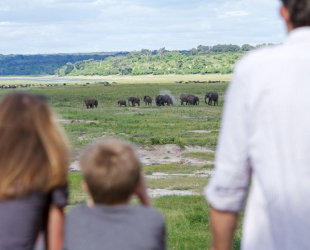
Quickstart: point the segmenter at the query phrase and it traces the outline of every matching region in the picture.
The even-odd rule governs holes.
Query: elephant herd
[[[199,105],[199,97],[196,96],[191,94],[181,94],[180,99],[181,106],[185,104],[184,103],[187,105]],[[167,105],[168,106],[173,105],[173,100],[171,96],[166,94],[164,95],[157,95],[155,98],[155,102],[157,106],[163,106]],[[218,93],[216,92],[208,92],[205,96],[205,103],[209,105],[218,105]],[[87,109],[97,107],[99,102],[95,99],[91,98],[85,98],[84,100],[85,106],[86,104]],[[140,98],[138,97],[129,97],[128,100],[128,106],[132,106],[135,107],[136,103],[139,107],[140,105]],[[152,105],[152,98],[149,96],[144,96],[143,100],[146,106],[147,105]],[[127,101],[123,99],[119,99],[121,100],[118,100],[118,105],[121,106],[127,106]]]
[[[165,104],[169,106],[174,104],[173,103],[171,96],[167,95],[157,95],[155,98],[155,102],[157,106],[165,106]],[[128,103],[129,107],[130,105],[134,107],[137,103],[138,106],[140,106],[140,98],[138,97],[129,97],[128,99]],[[152,105],[152,101],[153,101],[152,97],[148,96],[144,96],[143,100],[146,106],[147,105]],[[126,100],[122,99],[120,100],[118,100],[118,105],[121,106],[127,106]]]

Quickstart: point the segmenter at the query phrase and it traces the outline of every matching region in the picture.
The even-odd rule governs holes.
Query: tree
[[[132,69],[133,68],[130,68],[128,63],[124,61],[121,61],[118,66],[118,69],[121,74],[124,75],[128,72],[131,73]]]
[[[197,50],[198,54],[208,54],[211,47],[210,46],[206,46],[200,45],[197,47]]]
[[[192,48],[190,51],[191,56],[192,55],[195,55],[197,53],[197,49],[196,48]]]
[[[141,52],[137,51],[133,51],[131,52],[125,57],[129,59],[131,63],[138,61],[141,56]]]
[[[161,48],[157,51],[157,53],[160,57],[164,57],[164,56],[166,52],[165,47]]]
[[[71,73],[74,68],[73,64],[69,62],[68,64],[67,62],[65,73],[67,75]]]
[[[215,52],[236,52],[240,51],[240,47],[237,45],[231,45],[233,44],[226,45],[222,45],[218,44],[220,45],[216,45],[211,48],[210,51]]]
[[[254,47],[249,44],[243,44],[241,48],[242,51],[249,51],[254,49]]]
[[[145,57],[148,62],[149,58],[152,54],[152,52],[150,50],[146,49],[142,49],[141,52],[141,56]]]
[[[258,48],[266,47],[267,45],[265,42],[264,44],[260,44],[255,46],[256,50]]]

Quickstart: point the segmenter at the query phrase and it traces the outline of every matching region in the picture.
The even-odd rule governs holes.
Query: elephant
[[[191,97],[195,97],[193,95],[189,94],[181,94],[180,99],[181,105],[183,105],[184,101],[187,106],[188,104],[188,98]]]
[[[158,106],[165,106],[166,103],[168,106],[173,105],[173,101],[171,97],[168,95],[157,95],[155,99],[157,107]]]
[[[97,107],[98,105],[98,101],[96,99],[90,98],[85,98],[84,100],[85,106],[86,104],[87,109]]]
[[[118,101],[118,103],[119,106],[126,106],[124,107],[128,106],[126,104],[126,100],[122,100],[124,99]]]
[[[199,97],[195,96],[194,96],[194,105],[199,105],[199,100],[200,102]]]
[[[152,98],[149,96],[144,96],[144,98],[143,99],[146,105],[151,105],[152,103]]]
[[[131,101],[132,106],[135,106],[135,104],[139,104],[137,105],[140,106],[140,98],[138,97],[129,97],[128,100],[128,104],[129,106]]]
[[[191,95],[187,98],[188,100],[188,104],[193,105],[199,105],[199,98],[196,96]]]
[[[212,105],[212,100],[214,103],[214,107],[216,103],[217,106],[218,104],[218,93],[216,92],[209,92],[207,93],[206,93],[205,97],[205,101],[206,105],[207,103],[206,101],[208,97],[209,101],[208,99],[208,105]]]
[[[182,106],[184,102],[187,106],[188,102],[188,97],[183,97],[181,98],[180,99],[181,104]]]
[[[188,100],[188,96],[190,95],[186,94],[181,94],[180,99],[181,104],[182,106],[185,101],[186,104],[187,106]]]

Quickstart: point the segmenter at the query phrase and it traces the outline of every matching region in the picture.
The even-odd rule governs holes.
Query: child
[[[165,223],[162,214],[150,207],[151,203],[147,193],[144,177],[141,173],[141,165],[132,147],[125,143],[119,141],[111,140],[109,141],[96,143],[89,147],[83,154],[80,159],[80,165],[84,180],[83,185],[84,189],[90,193],[91,199],[88,204],[79,205],[72,209],[67,216],[65,232],[65,250],[96,250],[100,249],[115,250],[147,250],[166,249],[165,240]],[[135,194],[138,196],[143,205],[135,206],[129,205],[130,197]]]

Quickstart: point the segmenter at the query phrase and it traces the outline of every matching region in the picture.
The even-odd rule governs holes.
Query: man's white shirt
[[[290,32],[284,44],[257,50],[249,53],[236,65],[233,79],[228,88],[226,96],[221,128],[216,155],[215,172],[205,190],[205,195],[213,208],[223,211],[239,212],[243,208],[249,191],[243,228],[242,249],[247,250],[272,250],[276,249],[289,250],[310,249],[310,27],[296,29]]]

